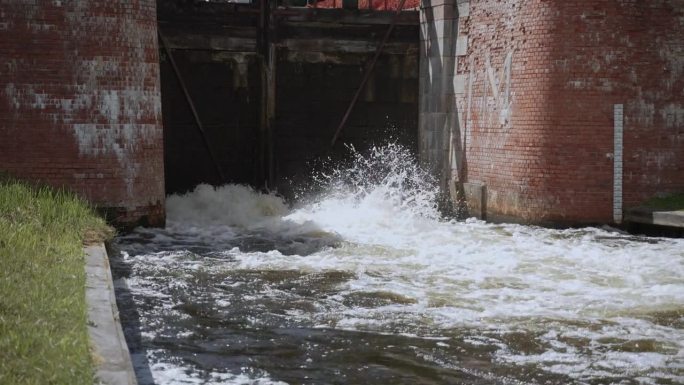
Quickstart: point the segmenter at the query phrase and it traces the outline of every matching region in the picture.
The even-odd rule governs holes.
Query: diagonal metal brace
[[[398,20],[406,0],[401,0],[398,6],[395,14],[389,27],[377,49],[365,72],[360,85],[350,103],[331,141],[331,145],[334,146],[359,97],[369,79],[374,67]]]
[[[158,30],[159,39],[162,47],[168,56],[175,74],[184,93],[185,98],[191,110],[199,131],[200,131],[203,141],[210,157],[214,165],[221,182],[226,182],[225,175],[215,155],[214,154],[199,116],[189,92],[181,75],[172,53],[170,46],[160,30]]]

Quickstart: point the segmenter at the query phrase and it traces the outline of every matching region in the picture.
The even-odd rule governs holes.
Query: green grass
[[[684,193],[680,193],[660,198],[654,198],[646,202],[645,206],[655,209],[675,211],[673,210],[684,210]]]
[[[0,178],[0,384],[93,384],[93,368],[87,331],[87,310],[85,300],[85,277],[83,243],[101,240],[112,235],[111,231],[86,203],[72,194],[43,187],[31,187],[25,184]]]

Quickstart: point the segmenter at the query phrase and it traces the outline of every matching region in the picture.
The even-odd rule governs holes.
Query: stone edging
[[[130,356],[119,318],[119,314],[116,304],[113,282],[106,250],[103,244],[84,247],[86,255],[86,299],[88,310],[88,330],[93,351],[96,371],[96,383],[107,385],[138,385]]]

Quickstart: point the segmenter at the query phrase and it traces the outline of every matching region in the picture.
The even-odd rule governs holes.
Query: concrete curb
[[[85,247],[86,257],[86,298],[89,322],[88,328],[92,347],[95,355],[96,383],[107,385],[138,385],[128,349],[120,322],[115,298],[114,289],[107,253],[103,244]]]
[[[627,211],[624,221],[631,222],[680,228],[684,228],[684,210],[660,210],[642,207],[638,207]]]

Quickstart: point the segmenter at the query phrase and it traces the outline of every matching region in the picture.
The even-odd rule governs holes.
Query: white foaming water
[[[369,157],[357,155],[352,167],[334,170],[318,179],[326,186],[325,193],[291,211],[277,196],[260,194],[242,186],[200,187],[190,195],[172,197],[167,200],[169,228],[165,233],[148,230],[160,244],[183,233],[209,241],[220,238],[227,242],[250,230],[289,242],[294,238],[335,240],[335,245],[324,245],[306,253],[296,251],[287,256],[276,250],[246,251],[236,247],[225,248],[221,268],[262,271],[349,272],[351,278],[337,286],[336,295],[320,300],[314,311],[289,313],[291,319],[311,320],[319,327],[436,337],[452,335],[456,329],[468,344],[496,346],[493,361],[513,365],[535,365],[548,372],[562,374],[579,381],[627,377],[641,383],[684,382],[684,240],[638,238],[595,228],[556,230],[517,225],[496,225],[474,220],[462,222],[440,220],[435,206],[436,188],[428,176],[418,168],[404,149],[392,145],[374,150]],[[343,304],[343,299],[355,293],[390,293],[403,301],[376,307]],[[526,332],[544,351],[525,351],[505,343],[506,334]],[[166,263],[170,255],[132,255],[130,259],[142,263]],[[134,291],[139,282],[132,279],[129,284]]]
[[[256,194],[250,187],[238,185],[228,185],[216,188],[208,185],[199,185],[192,193],[185,196],[172,195],[167,200],[167,216],[172,229],[194,226],[206,228],[214,226],[227,226],[241,228],[247,228],[258,227],[272,218],[284,215],[288,210],[287,205],[277,196]]]
[[[145,380],[163,384],[169,384],[222,385],[228,384],[233,385],[287,385],[287,383],[273,380],[266,375],[261,375],[252,373],[248,370],[240,374],[220,373],[211,373],[207,376],[201,376],[186,369],[188,368],[169,362],[158,362],[151,365],[150,368],[152,378],[146,378]],[[161,353],[160,351],[149,351],[145,360],[155,360],[155,355]]]

